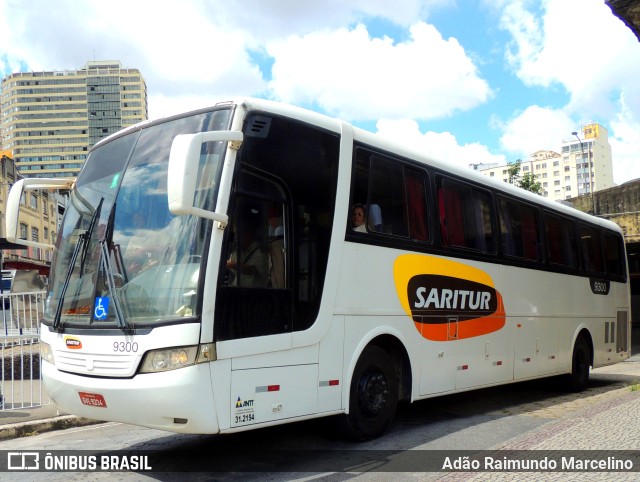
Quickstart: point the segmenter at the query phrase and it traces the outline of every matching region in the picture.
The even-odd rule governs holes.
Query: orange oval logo
[[[406,255],[398,257],[393,268],[397,292],[404,310],[414,323],[416,328],[424,338],[434,341],[449,341],[480,336],[497,331],[504,327],[506,319],[502,296],[495,288],[491,277],[483,271],[454,261],[423,255]]]
[[[80,340],[75,338],[67,337],[65,337],[65,344],[68,349],[80,349],[82,348],[82,344]]]

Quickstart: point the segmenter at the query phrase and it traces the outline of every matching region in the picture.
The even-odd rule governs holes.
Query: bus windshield
[[[205,257],[207,235],[211,222],[192,216],[175,216],[169,212],[167,197],[167,167],[172,142],[176,135],[228,129],[232,110],[225,108],[146,125],[99,145],[90,154],[74,188],[70,193],[51,267],[50,290],[45,312],[45,323],[59,327],[87,327],[104,328],[148,326],[199,316],[198,290],[201,260]],[[223,142],[203,143],[194,206],[213,211],[216,203],[225,147]]]

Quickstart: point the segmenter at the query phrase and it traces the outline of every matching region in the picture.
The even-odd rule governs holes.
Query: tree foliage
[[[543,189],[541,183],[538,182],[534,174],[527,172],[521,175],[521,166],[522,162],[520,159],[508,165],[508,181],[509,183],[521,188],[539,195],[543,195]]]

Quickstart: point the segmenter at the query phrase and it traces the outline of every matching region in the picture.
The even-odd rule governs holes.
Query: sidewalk
[[[539,417],[564,418],[588,407],[605,414],[606,426],[601,426],[601,432],[606,433],[617,430],[618,426],[628,424],[630,413],[637,413],[640,420],[640,353],[640,347],[634,343],[632,353],[637,353],[625,361],[617,364],[596,369],[591,372],[590,387],[586,392],[563,403],[534,404],[530,407],[526,406],[513,407],[514,415],[519,409],[530,414],[535,411],[539,412]],[[14,410],[0,411],[0,440],[4,440],[56,430],[99,423],[100,421],[59,413],[53,403],[36,407]],[[622,403],[626,405],[623,413],[615,408]],[[632,391],[632,385],[638,385],[638,391]],[[633,338],[640,338],[640,330],[635,330],[639,333]],[[640,449],[640,437],[638,437],[639,445],[636,449]],[[575,444],[572,448],[578,448]],[[512,449],[516,447],[504,447]]]

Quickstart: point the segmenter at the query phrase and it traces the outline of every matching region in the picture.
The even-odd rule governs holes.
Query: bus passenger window
[[[587,271],[601,275],[604,275],[604,262],[602,250],[603,248],[600,231],[594,228],[585,226],[580,226],[580,238],[582,250],[581,251],[582,255],[583,267]]]
[[[502,198],[500,198],[498,203],[500,223],[501,243],[502,252],[506,255],[521,258],[532,261],[541,261],[538,215],[535,208],[513,201]]]
[[[605,255],[606,271],[609,276],[620,277],[625,277],[625,261],[623,240],[619,235],[611,233],[605,232],[604,237]]]
[[[425,241],[429,241],[429,231],[427,222],[428,216],[425,194],[425,174],[406,169],[405,176],[406,198],[408,216],[409,232],[410,239]]]
[[[547,240],[549,262],[554,265],[575,269],[578,267],[577,248],[574,226],[572,222],[560,217],[546,213],[544,217],[545,229]]]
[[[428,212],[426,198],[427,175],[425,171],[410,167],[407,163],[375,153],[363,148],[355,149],[354,178],[352,189],[352,210],[350,214],[351,228],[358,231],[388,235],[422,241],[429,241]],[[358,228],[353,225],[353,210],[362,205],[367,220],[364,228]]]
[[[469,185],[442,177],[439,181],[438,194],[441,234],[443,246],[449,246],[466,248],[488,253],[494,253],[494,246],[492,228],[492,212],[490,195],[483,190],[477,189]]]

